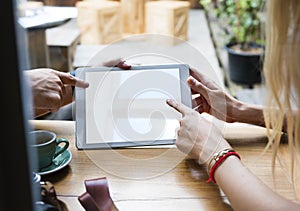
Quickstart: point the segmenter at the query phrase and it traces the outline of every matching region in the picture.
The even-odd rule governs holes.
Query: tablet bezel
[[[81,88],[75,87],[75,122],[76,139],[75,141],[77,149],[103,149],[112,148],[135,147],[145,146],[162,145],[172,145],[175,143],[175,139],[154,140],[144,141],[129,142],[125,141],[119,142],[109,142],[93,144],[86,144],[86,122],[85,93],[85,89]],[[180,84],[187,84],[184,86],[180,85],[181,103],[191,108],[192,106],[192,98],[191,91],[186,82],[188,77],[190,76],[190,67],[186,64],[163,64],[161,65],[149,65],[133,66],[128,70],[124,70],[117,67],[81,67],[75,70],[75,76],[81,79],[85,80],[85,72],[111,71],[129,71],[136,70],[159,69],[170,69],[179,68],[179,72]]]

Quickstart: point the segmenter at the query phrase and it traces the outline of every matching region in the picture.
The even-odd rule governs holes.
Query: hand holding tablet
[[[87,89],[75,88],[76,112],[76,146],[80,149],[87,149],[143,146],[169,144],[174,144],[176,137],[176,130],[179,126],[178,120],[182,117],[180,114],[166,104],[166,99],[173,99],[191,108],[191,91],[186,81],[190,74],[188,65],[182,64],[171,64],[169,65],[134,66],[129,70],[125,70],[115,67],[96,67],[80,68],[76,70],[76,76],[88,82],[90,85]]]

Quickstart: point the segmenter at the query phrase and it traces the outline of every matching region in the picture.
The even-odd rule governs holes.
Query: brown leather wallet
[[[98,178],[87,180],[84,181],[86,192],[79,196],[78,199],[82,206],[88,211],[118,211],[118,210],[110,196],[108,184],[106,177],[101,177],[103,178]]]

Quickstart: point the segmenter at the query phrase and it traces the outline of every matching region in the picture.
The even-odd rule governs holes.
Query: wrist
[[[232,97],[232,99],[226,102],[228,103],[227,108],[227,117],[226,122],[232,123],[233,122],[240,122],[241,120],[241,116],[243,113],[243,111],[241,110],[245,109],[245,106],[243,102],[239,101],[236,99]]]
[[[228,174],[228,172],[230,172],[232,168],[239,168],[242,163],[241,159],[240,159],[236,156],[228,156],[224,161],[216,170],[214,174],[214,176],[216,183],[219,183],[222,178],[224,178],[224,174]]]
[[[238,122],[252,124],[260,126],[264,126],[265,125],[264,120],[263,110],[262,106],[248,104],[238,101],[233,105],[234,109],[234,112],[232,112],[232,122]]]
[[[235,157],[239,159],[241,159],[239,154],[233,149],[232,148],[228,148],[220,151],[219,152],[214,154],[208,163],[208,165],[209,179],[206,181],[207,183],[212,181],[215,183],[216,183],[215,176],[215,174],[217,170],[225,161],[231,157]]]
[[[205,162],[203,159],[201,163],[201,160],[199,160],[199,163],[204,164],[204,165],[208,171],[209,173],[210,167],[208,166],[212,164],[212,160],[215,156],[219,155],[217,154],[228,149],[232,149],[232,148],[224,138],[221,139],[223,140],[219,142],[214,149],[211,150],[213,151],[207,152],[206,153],[207,156],[204,157],[206,157]],[[209,146],[208,148],[210,148]]]
[[[229,122],[243,122],[243,117],[244,113],[247,109],[247,105],[242,102],[239,101],[235,99],[234,100],[232,103],[232,107],[231,105],[232,110],[230,111],[229,111],[231,115],[231,121]]]

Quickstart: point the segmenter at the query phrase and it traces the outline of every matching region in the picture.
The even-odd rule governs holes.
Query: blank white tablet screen
[[[85,79],[91,84],[86,90],[86,143],[91,144],[117,142],[129,142],[150,141],[172,139],[176,139],[176,130],[179,125],[178,121],[181,115],[166,104],[166,98],[174,98],[177,102],[181,102],[179,68],[173,68],[171,69],[160,69],[109,71],[85,72]]]

